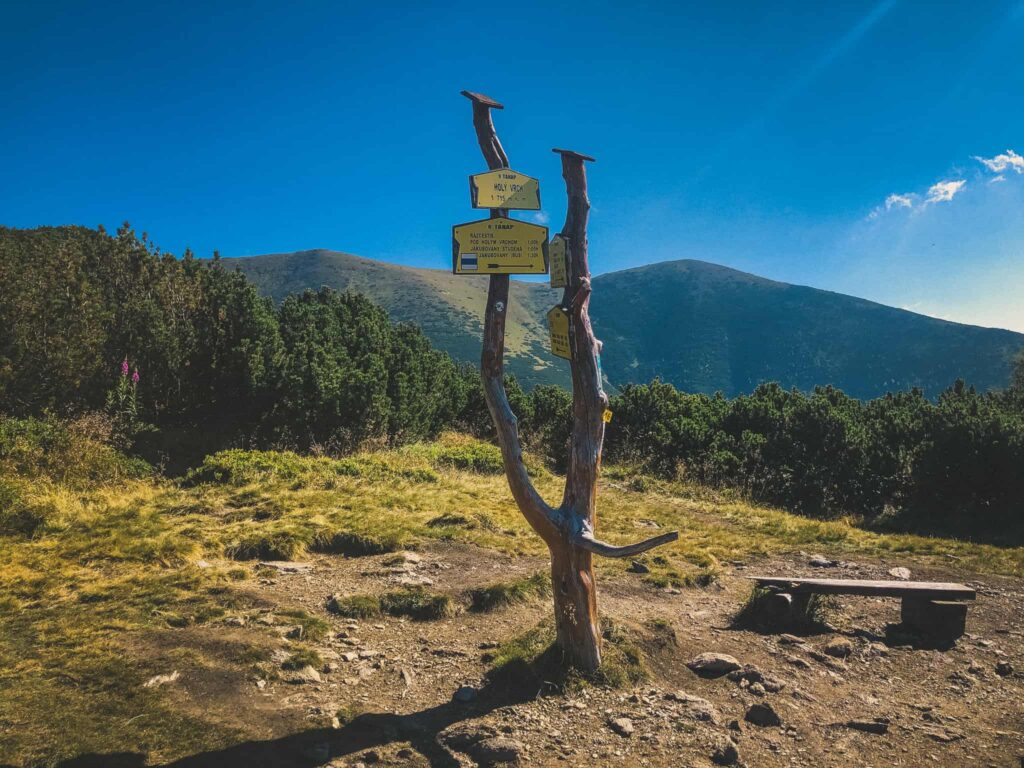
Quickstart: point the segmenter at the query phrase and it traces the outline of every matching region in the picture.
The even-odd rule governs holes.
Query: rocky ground
[[[539,557],[512,558],[466,544],[433,542],[416,553],[349,558],[327,555],[260,568],[260,579],[240,586],[250,607],[214,624],[167,631],[145,653],[167,669],[148,684],[166,691],[181,708],[260,737],[172,763],[177,768],[205,766],[417,766],[530,765],[710,766],[716,764],[758,766],[1019,766],[1024,764],[1024,585],[1018,579],[964,574],[952,559],[943,567],[909,558],[835,563],[806,553],[727,563],[719,582],[706,588],[658,589],[631,573],[599,571],[599,604],[602,614],[637,632],[650,672],[649,681],[619,690],[589,684],[559,691],[542,684],[535,690],[487,678],[495,646],[535,626],[552,611],[546,598],[487,614],[460,611],[453,617],[430,621],[384,618],[355,620],[331,614],[325,607],[331,594],[379,593],[399,585],[419,584],[456,596],[470,588],[529,575],[547,566]],[[899,600],[841,597],[829,618],[831,629],[811,636],[761,634],[729,628],[733,616],[750,592],[749,574],[887,578],[894,567],[908,568],[914,579],[964,581],[979,591],[968,615],[968,633],[950,650],[936,651],[886,643],[886,625],[899,621]],[[311,643],[286,614],[298,606],[330,623],[322,639]],[[65,766],[140,766],[150,764],[142,752],[77,758]],[[297,648],[311,647],[320,655],[316,666],[285,669]],[[255,646],[265,651],[255,663],[241,651]]]

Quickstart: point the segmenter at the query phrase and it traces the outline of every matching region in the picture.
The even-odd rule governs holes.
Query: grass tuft
[[[319,670],[323,663],[322,659],[318,653],[314,650],[306,647],[301,647],[293,651],[287,660],[282,663],[282,669],[294,671],[302,669],[309,665]]]
[[[759,632],[770,633],[787,632],[799,634],[813,634],[827,630],[828,615],[834,604],[824,595],[809,595],[802,599],[794,597],[791,609],[780,615],[776,609],[776,604],[772,600],[775,591],[755,586],[748,598],[733,618],[731,626],[737,629],[747,629]]]
[[[421,588],[412,588],[404,590],[387,592],[379,596],[362,594],[345,596],[332,596],[328,601],[327,607],[329,611],[348,618],[372,618],[385,614],[397,617],[405,617],[420,621],[436,620],[455,616],[455,603],[449,595],[429,592]]]
[[[375,534],[363,534],[336,531],[321,533],[314,536],[309,546],[311,551],[329,554],[340,554],[354,557],[376,555],[399,551],[408,548],[407,536],[401,532],[387,532]]]
[[[532,599],[550,594],[551,588],[550,576],[545,572],[539,572],[531,576],[511,582],[502,582],[471,590],[469,594],[471,603],[470,609],[477,612],[490,612],[513,605],[527,602]]]

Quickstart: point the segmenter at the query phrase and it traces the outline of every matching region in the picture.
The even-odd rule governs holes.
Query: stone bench
[[[853,595],[879,597],[896,597],[901,599],[901,616],[903,628],[934,643],[950,644],[962,635],[965,630],[968,601],[976,599],[976,590],[961,584],[939,582],[885,581],[750,576],[759,587],[772,592],[767,608],[776,618],[783,619],[788,613],[805,605],[811,595]]]

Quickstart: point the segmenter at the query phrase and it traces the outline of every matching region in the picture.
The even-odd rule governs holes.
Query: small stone
[[[904,567],[896,567],[889,569],[888,574],[893,577],[900,580],[909,580],[912,574],[910,570]]]
[[[223,623],[228,626],[237,627],[244,627],[246,624],[245,618],[240,616],[234,616],[225,618]]]
[[[375,750],[368,750],[361,755],[362,760],[367,764],[375,764],[380,762],[381,758],[380,754]]]
[[[453,700],[462,703],[469,703],[476,700],[478,695],[478,691],[474,686],[460,686],[453,694]]]
[[[779,636],[779,642],[788,645],[802,645],[806,644],[803,638],[790,634],[783,634]]]
[[[526,751],[524,745],[517,741],[506,737],[498,736],[483,739],[470,747],[468,754],[479,766],[486,767],[508,764],[519,764],[524,758]]]
[[[643,574],[650,573],[650,569],[646,564],[639,560],[634,560],[627,570],[632,573]]]
[[[310,665],[308,665],[298,670],[291,672],[284,680],[291,684],[295,684],[318,683],[322,681],[320,673]]]
[[[848,728],[878,735],[883,735],[887,733],[890,724],[888,719],[882,718],[877,718],[873,720],[850,720],[845,724]]]
[[[312,564],[303,562],[281,561],[262,561],[258,565],[275,570],[281,573],[293,574],[298,573],[307,573],[313,570]]]
[[[726,766],[736,764],[739,760],[739,754],[737,746],[733,740],[727,736],[720,736],[716,741],[711,757],[712,761],[717,765],[722,765]]]
[[[823,568],[833,568],[839,565],[838,561],[827,558],[821,555],[811,555],[809,559],[809,563],[812,567]]]
[[[300,640],[304,637],[305,631],[303,625],[297,625],[290,627],[284,632],[284,636],[288,639],[296,640]]]
[[[742,667],[737,659],[729,655],[711,652],[707,652],[699,655],[687,663],[688,668],[700,676],[705,677],[719,677]]]
[[[1014,668],[1010,662],[1004,660],[996,663],[995,670],[998,675],[1002,677],[1006,677],[1013,674]]]
[[[824,653],[835,658],[846,659],[853,653],[853,646],[850,640],[846,638],[835,638],[827,643],[822,649]]]
[[[631,737],[635,730],[631,719],[624,717],[619,718],[614,718],[609,720],[608,723],[612,730],[621,736],[626,738]]]
[[[256,685],[259,690],[263,690],[265,689],[267,685],[267,681],[264,679],[260,679],[256,681]]]
[[[351,662],[357,660],[359,657],[359,653],[354,651],[348,651],[340,654],[341,659],[347,662]]]
[[[800,669],[810,669],[811,665],[809,662],[802,658],[787,654],[782,657],[784,661]]]
[[[172,683],[178,680],[180,675],[179,671],[174,671],[168,674],[157,675],[152,677],[143,684],[143,687],[148,688],[158,687],[167,684]]]
[[[749,685],[749,691],[754,694],[760,696],[764,696],[766,692],[765,686],[761,683],[753,683]]]
[[[755,703],[747,711],[745,715],[745,720],[751,724],[763,727],[777,726],[781,725],[781,720],[779,716],[771,705],[767,703]]]
[[[715,707],[707,700],[703,698],[689,694],[683,691],[678,691],[674,693],[667,694],[667,698],[681,703],[685,706],[686,714],[694,720],[716,724],[719,722],[719,714]]]

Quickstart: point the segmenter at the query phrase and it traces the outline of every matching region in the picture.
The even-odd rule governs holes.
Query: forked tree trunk
[[[604,412],[609,403],[600,378],[598,359],[600,344],[593,335],[588,310],[591,288],[586,236],[589,208],[584,162],[594,159],[574,152],[554,149],[561,157],[568,198],[566,220],[561,234],[566,238],[569,263],[568,278],[561,305],[568,312],[573,392],[573,423],[565,488],[561,505],[553,509],[539,495],[526,472],[516,418],[510,407],[503,383],[504,336],[509,294],[509,275],[491,275],[486,306],[481,369],[485,398],[496,429],[505,470],[513,497],[526,519],[546,543],[550,551],[557,641],[570,665],[592,672],[601,665],[601,642],[592,554],[625,558],[679,538],[675,531],[632,545],[617,547],[595,540],[596,487],[604,438]],[[473,122],[480,147],[490,170],[509,167],[507,157],[497,137],[490,111],[503,106],[484,95],[463,91],[473,103]],[[491,217],[507,216],[507,210],[494,210]]]

